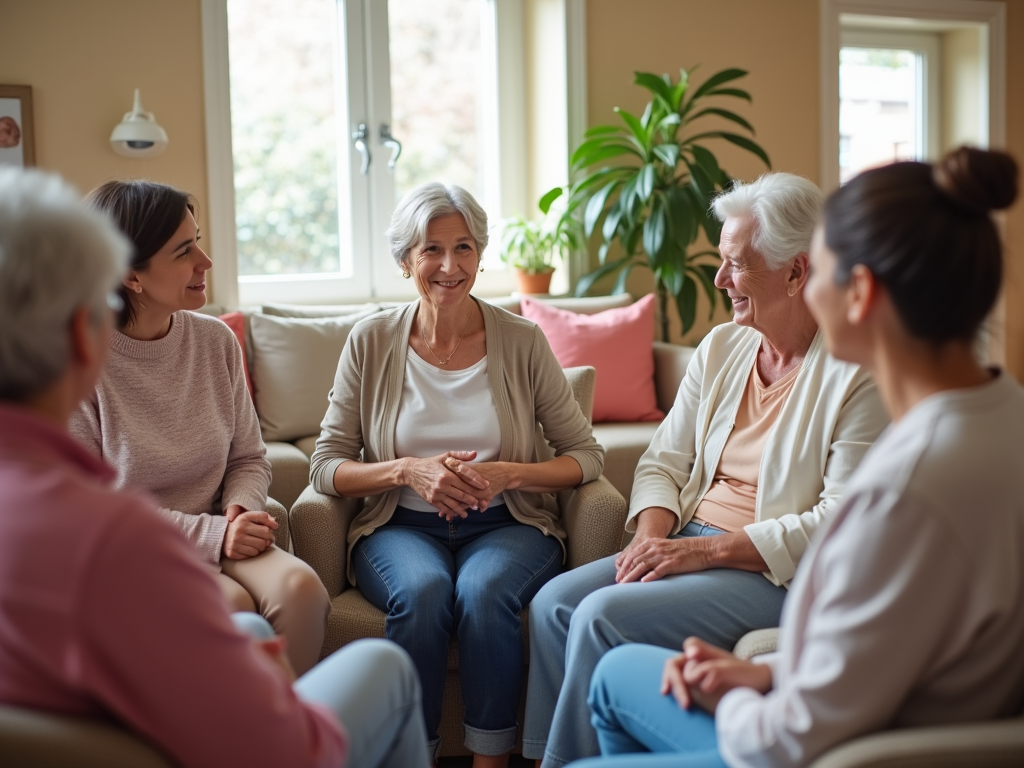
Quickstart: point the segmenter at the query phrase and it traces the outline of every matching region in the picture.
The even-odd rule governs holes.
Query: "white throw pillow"
[[[262,313],[266,315],[294,318],[318,318],[357,314],[361,316],[381,310],[381,305],[374,303],[364,303],[362,304],[315,305],[267,304],[262,305]]]
[[[328,405],[328,395],[332,387],[339,359],[350,331],[358,321],[374,313],[321,318],[288,318],[257,314],[251,316],[253,357],[251,366],[256,408],[265,441],[287,441],[318,434]]]

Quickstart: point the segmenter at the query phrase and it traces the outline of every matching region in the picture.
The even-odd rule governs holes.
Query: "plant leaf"
[[[721,131],[711,131],[689,137],[682,142],[682,146],[689,146],[699,140],[709,138],[721,138],[726,140],[751,152],[761,158],[769,168],[771,167],[769,157],[762,148],[755,142],[748,138],[739,135]]]
[[[634,83],[649,90],[654,96],[662,99],[668,108],[671,108],[672,92],[670,87],[664,78],[647,72],[635,72],[635,76]]]
[[[679,291],[675,293],[676,305],[680,316],[682,327],[682,334],[686,335],[693,326],[695,322],[697,298],[697,286],[693,279],[688,275],[684,273],[682,283]]]
[[[722,174],[715,155],[704,147],[696,144],[689,148],[695,160],[704,170],[708,177],[718,184]]]
[[[592,235],[597,222],[603,211],[607,199],[612,190],[620,183],[617,179],[604,186],[595,194],[591,197],[586,206],[584,214],[584,232],[588,238]]]
[[[718,72],[710,77],[699,86],[689,99],[689,103],[693,102],[722,84],[741,78],[749,73],[745,70],[734,68],[729,68]]]
[[[646,133],[648,136],[650,132],[650,123],[654,109],[654,102],[652,101],[647,104],[643,113],[640,119],[640,122]]]
[[[679,81],[672,90],[670,103],[673,111],[678,113],[681,104],[689,85],[689,74],[686,69],[681,68]]]
[[[708,107],[689,117],[689,123],[704,115],[716,115],[736,123],[747,129],[753,134],[755,131],[752,125],[745,119],[739,115],[728,110],[722,109],[715,107]]]
[[[660,194],[652,202],[649,214],[643,226],[643,246],[650,259],[656,260],[664,246],[667,226],[667,217],[664,202]]]
[[[623,129],[619,126],[609,125],[599,125],[587,129],[584,133],[584,138],[590,138],[612,134],[621,133]]]
[[[647,145],[648,136],[646,131],[640,120],[630,113],[616,106],[615,110],[629,127],[637,141],[643,145]]]
[[[731,96],[743,99],[752,103],[752,98],[748,92],[742,89],[726,88],[721,88],[707,93],[706,95],[711,96],[719,95],[726,96]]]
[[[680,150],[678,145],[674,143],[658,144],[653,149],[653,154],[670,168],[675,168],[679,160]]]
[[[630,274],[634,267],[644,264],[635,260],[626,264],[617,277],[611,292],[614,295],[619,295],[626,292],[626,283]]]
[[[630,144],[610,141],[603,139],[594,139],[583,143],[573,154],[571,161],[572,167],[578,171],[607,159],[627,154],[631,154],[638,157],[642,157],[639,151]]]
[[[709,301],[709,307],[708,320],[712,321],[717,303],[718,291],[713,282],[716,270],[709,265],[698,265],[689,267],[689,271],[696,277]],[[708,269],[711,269],[711,275],[709,278]]]
[[[692,199],[686,195],[686,188],[675,187],[666,193],[666,202],[669,228],[672,241],[684,249],[695,239],[696,231],[695,213]]]
[[[538,203],[539,209],[546,215],[549,211],[551,204],[563,194],[563,187],[559,186],[550,190],[542,196]]]
[[[650,198],[653,192],[656,179],[656,169],[653,163],[647,163],[641,170],[637,179],[636,192],[642,202],[647,202]]]
[[[607,263],[595,270],[582,276],[577,283],[575,290],[575,295],[579,297],[585,296],[592,286],[599,280],[604,277],[613,273],[634,257],[627,255],[611,263]]]
[[[609,210],[602,227],[602,236],[604,240],[610,242],[614,237],[623,213],[623,209],[620,198]]]

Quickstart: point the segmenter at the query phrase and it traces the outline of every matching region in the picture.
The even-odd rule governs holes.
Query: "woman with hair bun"
[[[677,656],[651,646],[626,646],[606,654],[592,681],[590,702],[604,755],[652,751],[673,754],[603,758],[574,766],[792,766],[809,764],[827,750],[853,738],[886,729],[988,720],[1020,713],[1024,688],[1024,583],[1019,574],[1024,551],[1024,390],[1006,374],[979,364],[972,345],[998,294],[1002,275],[1002,247],[990,212],[1011,206],[1017,195],[1017,165],[1008,154],[960,147],[934,165],[906,162],[869,170],[830,196],[811,251],[812,274],[803,294],[833,356],[863,365],[873,374],[892,423],[857,468],[837,513],[822,527],[800,565],[783,612],[778,651],[750,662],[691,637]]]

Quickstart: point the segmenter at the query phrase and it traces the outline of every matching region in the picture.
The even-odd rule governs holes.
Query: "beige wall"
[[[203,201],[207,199],[200,16],[200,0],[0,0],[0,84],[30,84],[34,89],[37,159],[39,166],[61,172],[84,192],[110,178],[146,177],[193,191]],[[642,92],[632,84],[633,71],[674,72],[681,66],[701,65],[698,77],[732,65],[751,70],[742,84],[753,94],[754,104],[740,108],[758,129],[757,138],[770,153],[774,168],[819,178],[818,0],[629,0],[587,0],[588,104],[590,124],[613,122],[613,106],[639,110],[643,103]],[[1018,203],[1007,215],[1006,358],[1010,371],[1024,379],[1024,204]],[[132,89],[140,86],[146,107],[155,113],[170,135],[170,146],[162,157],[133,161],[114,154],[108,144],[109,131],[131,105]],[[1024,1],[1008,4],[1008,95],[1024,92]],[[1024,98],[1008,99],[1008,149],[1024,160]],[[763,170],[756,158],[725,145],[718,154],[733,176],[751,178]],[[650,289],[650,281],[639,273],[629,289],[637,295]],[[690,338],[706,332],[706,322]]]
[[[204,206],[207,199],[200,0],[0,0],[0,84],[31,85],[33,93],[37,166],[61,173],[84,193],[103,181],[121,178],[147,178],[192,191]],[[169,136],[169,146],[160,157],[138,160],[115,155],[109,144],[109,133],[132,106],[133,90],[139,86],[145,110],[152,111]]]

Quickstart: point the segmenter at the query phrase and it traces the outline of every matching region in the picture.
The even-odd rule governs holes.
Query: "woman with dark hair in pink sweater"
[[[192,312],[206,305],[206,273],[213,264],[201,247],[193,197],[168,186],[142,181],[113,181],[96,188],[87,198],[88,206],[108,213],[134,246],[129,269],[117,291],[123,303],[112,338],[108,364],[95,391],[71,419],[70,432],[118,470],[117,487],[143,488],[157,497],[163,514],[195,544],[199,557],[215,571],[217,580],[233,610],[259,612],[287,642],[289,658],[299,675],[314,666],[320,654],[330,599],[312,567],[274,545],[275,521],[265,510],[271,473],[253,404],[246,386],[241,350],[231,331],[217,319]]]

